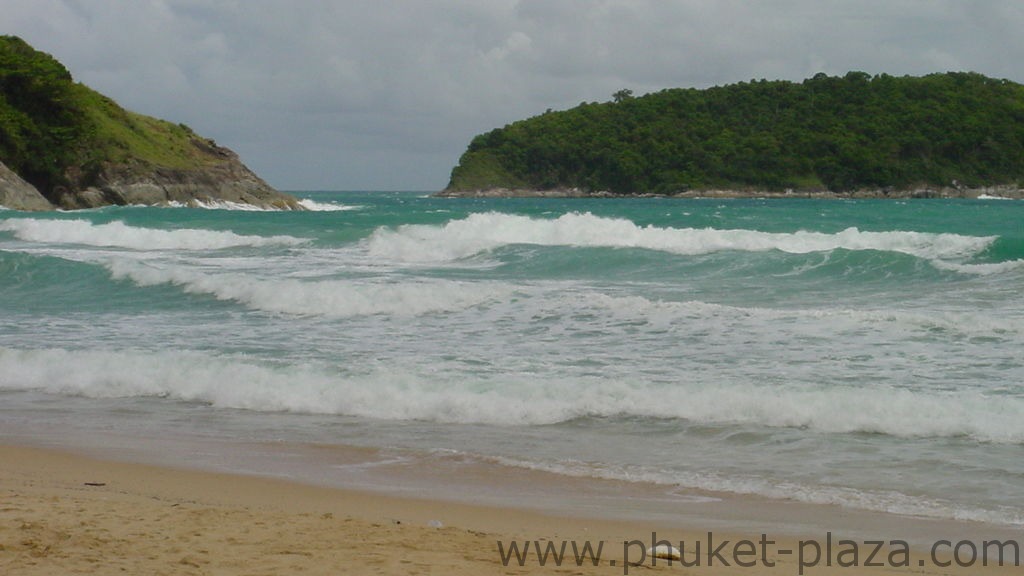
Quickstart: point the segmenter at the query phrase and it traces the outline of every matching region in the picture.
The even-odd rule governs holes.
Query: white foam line
[[[298,200],[298,203],[309,211],[323,211],[327,212],[340,211],[347,211],[358,210],[362,207],[358,206],[340,204],[329,202],[321,202],[306,198]]]
[[[517,244],[584,247],[641,248],[685,255],[697,255],[725,251],[761,252],[775,250],[797,254],[831,251],[837,249],[890,251],[931,259],[964,259],[980,253],[997,240],[995,236],[977,237],[904,231],[870,232],[851,228],[835,233],[801,231],[789,233],[776,233],[742,229],[682,228],[639,226],[626,219],[600,217],[589,213],[569,213],[554,219],[544,219],[493,212],[473,214],[464,219],[450,221],[442,226],[406,225],[393,229],[377,229],[367,242],[369,252],[376,257],[413,262],[454,261],[503,246]]]
[[[718,474],[675,471],[632,465],[627,468],[611,464],[592,463],[569,460],[554,462],[532,461],[508,457],[476,456],[481,460],[490,461],[501,465],[574,477],[595,478],[669,486],[679,486],[691,490],[760,496],[776,500],[790,500],[814,504],[835,505],[856,509],[940,519],[983,522],[1014,526],[1024,525],[1024,514],[1013,511],[1006,512],[965,506],[944,500],[917,497],[890,490],[863,490],[849,487],[805,484],[796,482],[774,481],[751,477],[726,477]],[[702,498],[696,495],[685,495],[697,502]]]
[[[304,243],[308,240],[289,236],[275,236],[267,237],[235,234],[234,232],[199,229],[183,229],[167,230],[130,226],[119,220],[100,225],[82,219],[66,220],[25,218],[27,219],[11,219],[0,222],[0,230],[13,232],[17,238],[28,241],[46,243],[75,244],[104,247],[118,247],[139,250],[205,250],[249,246],[255,247],[271,245],[296,245]]]
[[[272,212],[287,211],[282,209],[278,208],[260,206],[251,204],[224,200],[203,200],[193,199],[186,202],[174,201],[170,201],[165,204],[166,207],[175,208],[197,208],[213,210],[247,211],[252,212]]]
[[[251,308],[268,312],[333,317],[347,317],[360,315],[389,314],[400,316],[413,316],[430,313],[460,310],[507,297],[513,290],[511,286],[500,284],[486,285],[440,281],[422,281],[399,283],[384,282],[364,283],[342,280],[265,279],[242,273],[222,273],[212,274],[189,268],[161,263],[142,263],[117,257],[104,263],[115,279],[129,279],[141,286],[172,284],[181,286],[186,292],[211,295],[220,300],[239,302]]]

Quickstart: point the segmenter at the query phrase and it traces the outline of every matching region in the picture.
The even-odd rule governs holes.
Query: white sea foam
[[[972,274],[982,276],[986,276],[998,274],[1002,274],[1013,271],[1024,269],[1024,259],[1017,259],[1001,262],[979,263],[967,263],[937,260],[932,262],[935,267],[942,270],[947,270],[967,274]]]
[[[131,226],[119,221],[99,225],[82,219],[66,220],[25,218],[27,219],[10,219],[0,222],[0,230],[12,232],[18,239],[35,242],[88,245],[103,247],[117,247],[138,250],[207,250],[246,246],[255,247],[273,245],[300,245],[308,240],[289,236],[262,236],[240,235],[233,232],[199,229],[187,229],[165,230]]]
[[[245,211],[246,212],[276,212],[285,211],[284,209],[266,206],[255,205],[243,202],[236,202],[225,200],[208,200],[192,199],[186,202],[176,201],[169,201],[164,205],[171,208],[198,208],[212,210]]]
[[[1011,198],[1001,196],[985,194],[982,194],[977,197],[977,199],[982,200],[1014,200]]]
[[[359,206],[348,205],[329,202],[322,202],[309,199],[301,199],[297,202],[309,211],[348,211],[361,209]]]
[[[214,210],[248,211],[257,212],[279,212],[284,210],[277,208],[261,206],[246,203],[223,200],[203,200],[193,199],[186,202],[176,201],[167,202],[166,206],[174,208],[200,208]],[[344,211],[360,209],[359,207],[329,202],[322,202],[309,199],[299,199],[297,203],[308,211]]]
[[[680,487],[699,491],[753,495],[780,500],[793,500],[806,503],[832,505],[904,515],[933,518],[950,518],[965,521],[987,522],[1013,526],[1024,525],[1024,513],[1011,510],[1004,511],[964,506],[951,501],[910,495],[892,490],[865,490],[849,487],[771,480],[750,476],[727,476],[706,472],[691,472],[635,465],[623,466],[612,463],[585,462],[573,460],[545,461],[506,457],[475,456],[480,459],[501,465],[573,477],[594,478]],[[705,501],[711,498],[685,492],[680,495],[680,500]]]
[[[411,262],[439,262],[456,260],[507,245],[519,244],[590,247],[641,248],[685,255],[695,255],[726,251],[743,251],[754,252],[776,250],[791,253],[827,252],[838,249],[888,251],[908,254],[927,259],[964,259],[980,253],[996,240],[995,236],[977,237],[904,231],[872,232],[849,228],[837,233],[807,232],[777,233],[740,229],[730,230],[639,226],[626,219],[600,217],[589,213],[569,213],[554,219],[544,219],[493,212],[473,214],[464,219],[450,221],[442,226],[406,225],[393,229],[379,229],[367,240],[370,254],[387,259]]]
[[[803,426],[817,431],[858,430],[895,434],[953,436],[969,435],[988,441],[1024,442],[1024,403],[1021,398],[992,399],[958,392],[943,396],[882,389],[801,391],[720,383],[701,390],[686,386],[674,391],[653,389],[638,383],[587,380],[544,382],[532,377],[506,378],[499,382],[469,382],[391,365],[355,373],[341,367],[254,362],[251,358],[186,351],[76,351],[60,349],[31,350],[0,348],[0,390],[31,390],[96,398],[148,397],[206,403],[216,407],[248,410],[351,415],[382,419],[511,425],[552,423],[584,415],[629,415],[689,418],[693,420]],[[589,476],[845,506],[896,513],[1021,525],[1024,521],[1019,510],[989,510],[887,490],[802,483],[798,481],[690,471],[669,466],[522,459],[512,456],[487,456],[496,463],[574,476]]]
[[[244,211],[254,212],[277,211],[279,209],[266,207],[245,203],[234,202],[225,200],[210,200],[206,201],[194,199],[187,202],[171,201],[166,203],[166,207],[177,208],[199,208],[213,210],[221,210]]]
[[[950,311],[930,310],[918,312],[904,309],[862,309],[838,307],[785,309],[750,306],[734,306],[693,300],[679,301],[654,300],[640,296],[617,296],[595,292],[562,292],[551,305],[561,309],[596,309],[605,318],[650,322],[659,325],[672,322],[683,323],[697,319],[718,324],[724,321],[746,321],[755,320],[777,332],[781,321],[801,326],[826,326],[830,334],[841,324],[869,326],[886,326],[889,330],[903,328],[933,332],[937,330],[973,337],[1007,337],[1024,335],[1024,318],[995,315],[981,311]]]
[[[129,279],[142,287],[167,283],[179,286],[189,293],[207,294],[221,300],[238,302],[251,308],[267,312],[334,317],[379,314],[407,316],[466,309],[492,300],[504,298],[513,291],[511,286],[497,283],[486,285],[424,280],[400,283],[386,282],[357,282],[345,280],[266,279],[243,273],[209,273],[193,268],[162,262],[150,263],[115,257],[104,263],[115,279]]]
[[[326,366],[277,366],[195,353],[168,353],[0,349],[0,389],[38,389],[53,393],[101,397],[154,396],[209,403],[217,407],[254,410],[347,415],[384,419],[503,425],[551,425],[587,416],[608,417],[620,416],[681,419],[702,424],[732,424],[800,428],[829,433],[867,432],[902,437],[967,437],[986,442],[1024,444],[1024,397],[1017,395],[991,396],[976,390],[944,391],[917,391],[886,386],[825,388],[733,382],[728,380],[681,382],[670,387],[642,381],[589,377],[537,378],[531,374],[467,377],[426,367],[389,365],[357,373],[343,373]]]

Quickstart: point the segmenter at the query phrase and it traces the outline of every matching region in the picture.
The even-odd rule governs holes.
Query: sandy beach
[[[854,556],[834,557],[832,567],[826,566],[824,543],[818,566],[811,566],[813,546],[798,540],[774,539],[766,546],[760,534],[713,534],[715,545],[730,542],[712,559],[704,549],[701,565],[687,568],[660,559],[654,568],[650,558],[644,559],[652,531],[671,543],[707,543],[708,535],[695,527],[690,530],[638,522],[550,515],[534,511],[388,496],[377,493],[312,486],[274,479],[114,462],[54,450],[5,445],[0,452],[0,573],[16,575],[89,574],[218,574],[229,575],[332,574],[643,574],[652,572],[686,574],[1020,574],[1018,567],[973,566],[961,570],[947,553],[932,559],[926,550],[914,550],[906,559],[886,547],[871,561],[885,566],[866,566],[871,546],[860,544],[858,566],[838,566],[839,561],[851,562]],[[552,555],[543,567],[535,554],[539,541],[541,550],[566,542],[567,557],[557,567]],[[603,551],[597,567],[589,557],[579,565],[572,555],[573,542],[581,552],[586,543]],[[532,546],[521,565],[510,548],[511,542]],[[624,554],[644,564],[626,567]],[[699,558],[688,551],[683,560],[693,565]]]

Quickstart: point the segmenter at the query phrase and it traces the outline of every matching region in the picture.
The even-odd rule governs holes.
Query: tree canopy
[[[62,167],[68,164],[74,153],[75,144],[87,135],[88,127],[80,121],[70,73],[57,61],[48,55],[40,53],[17,37],[0,37],[0,158],[13,170],[32,184],[56,185],[62,181]]]
[[[508,188],[605,190],[617,193],[676,193],[690,190],[734,188],[771,190],[808,189],[843,191],[865,188],[909,188],[922,185],[975,187],[1015,183],[1024,180],[1024,85],[971,73],[952,73],[899,77],[852,72],[840,77],[819,74],[802,82],[756,80],[706,89],[670,89],[638,97],[624,89],[605,103],[583,103],[570,110],[546,113],[475,137],[451,174],[449,190]]]

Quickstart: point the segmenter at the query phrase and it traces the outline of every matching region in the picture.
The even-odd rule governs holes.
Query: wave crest
[[[503,285],[484,286],[441,281],[355,283],[343,280],[263,279],[250,274],[232,273],[211,274],[174,265],[150,264],[116,258],[104,264],[114,279],[128,279],[143,287],[164,284],[178,285],[189,293],[210,295],[220,300],[238,302],[248,307],[266,312],[334,317],[380,314],[411,316],[464,309],[507,296],[513,290]]]
[[[996,240],[996,236],[974,237],[944,233],[940,234],[903,231],[869,232],[851,228],[835,233],[801,231],[790,233],[779,233],[740,229],[686,228],[639,226],[629,220],[596,216],[590,213],[569,213],[554,219],[543,219],[493,212],[473,214],[464,219],[451,221],[441,226],[421,225],[406,225],[393,229],[377,229],[368,240],[369,251],[373,256],[407,262],[438,262],[458,260],[507,245],[526,244],[549,246],[640,248],[684,255],[698,255],[724,251],[760,252],[774,250],[797,254],[832,251],[837,249],[899,252],[930,260],[965,259],[981,253]]]
[[[115,247],[136,250],[208,250],[238,247],[255,247],[275,245],[299,245],[307,242],[307,240],[290,236],[272,236],[268,237],[237,234],[233,232],[199,229],[187,229],[165,230],[132,226],[116,220],[105,224],[96,224],[82,219],[64,220],[24,218],[7,220],[0,223],[0,230],[11,232],[20,240],[47,243],[76,244],[101,247]]]
[[[454,374],[421,373],[417,368],[391,365],[354,374],[322,365],[280,366],[192,352],[68,351],[60,349],[24,350],[0,348],[0,389],[33,390],[100,398],[149,396],[210,403],[216,407],[266,411],[348,415],[384,419],[501,425],[554,424],[585,417],[632,417],[682,419],[703,424],[738,424],[775,427],[797,427],[829,433],[865,432],[902,437],[969,437],[985,442],[1024,444],[1024,396],[1010,394],[993,397],[976,390],[952,391],[919,391],[879,386],[866,390],[842,387],[820,388],[732,382],[686,382],[670,387],[646,382],[592,377],[540,379],[528,374],[467,378]]]
[[[333,202],[326,202],[316,201],[312,199],[305,198],[299,200],[298,204],[310,211],[326,212],[359,210],[361,207],[352,205],[341,204]]]

